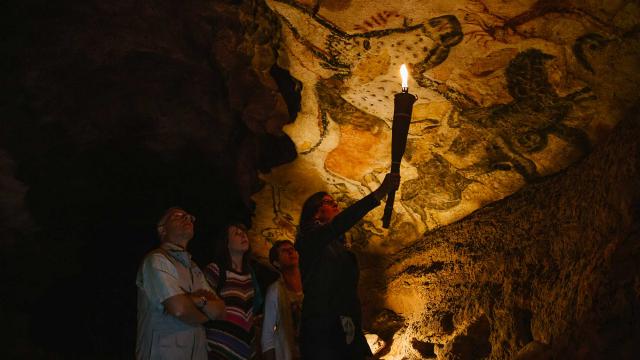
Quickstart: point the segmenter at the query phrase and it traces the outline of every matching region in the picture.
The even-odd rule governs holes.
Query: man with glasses
[[[138,289],[138,322],[136,352],[136,359],[207,359],[205,331],[202,324],[210,320],[221,318],[224,314],[224,302],[217,297],[209,286],[203,274],[186,250],[187,245],[193,236],[193,224],[196,218],[181,208],[173,207],[166,211],[156,225],[160,240],[160,246],[145,256],[138,271],[136,282]]]

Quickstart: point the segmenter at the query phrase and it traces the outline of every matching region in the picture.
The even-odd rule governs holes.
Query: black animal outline
[[[525,155],[541,151],[546,147],[549,135],[553,134],[579,148],[584,155],[591,149],[591,143],[587,134],[582,129],[566,126],[563,122],[576,102],[596,99],[588,86],[565,96],[559,96],[548,79],[545,66],[546,62],[555,57],[538,49],[531,48],[517,54],[505,70],[508,90],[513,99],[510,103],[465,109],[460,112],[457,120],[452,115],[447,122],[450,128],[466,127],[483,133],[488,141],[486,152],[493,155],[488,164],[488,170],[511,170],[505,165],[510,165],[530,183],[540,177],[535,163]],[[466,149],[462,147],[457,150],[458,155],[464,155]]]
[[[320,80],[315,89],[321,99],[323,89],[331,89],[327,94],[334,96],[340,96],[340,86],[344,80],[351,76],[352,65],[355,61],[354,57],[360,57],[376,46],[375,42],[393,34],[401,34],[416,33],[433,41],[435,45],[430,48],[424,47],[419,49],[425,53],[424,58],[410,66],[411,75],[419,85],[440,94],[445,98],[452,101],[463,102],[473,105],[477,104],[471,98],[441,82],[428,78],[425,72],[445,61],[451,48],[462,41],[463,35],[460,23],[454,15],[444,15],[432,18],[422,23],[411,25],[405,17],[403,27],[369,31],[358,33],[348,33],[327,19],[316,13],[318,9],[306,7],[292,0],[271,0],[275,2],[285,4],[295,9],[301,14],[308,18],[308,23],[317,25],[318,33],[316,43],[304,38],[296,27],[288,18],[279,14],[280,19],[291,31],[295,39],[302,44],[321,61],[320,66],[336,73],[328,79]],[[317,142],[308,149],[299,153],[305,155],[315,151],[322,143],[328,134],[328,114],[331,109],[325,109],[319,108],[320,136]],[[359,117],[368,119],[377,118],[352,105],[348,112],[352,114],[360,112]],[[342,103],[339,98],[334,101]]]

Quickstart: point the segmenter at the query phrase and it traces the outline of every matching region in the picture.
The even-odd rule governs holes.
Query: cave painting
[[[294,122],[283,129],[297,145],[298,158],[261,176],[266,186],[252,197],[257,205],[253,226],[253,249],[258,256],[265,256],[272,241],[283,238],[294,239],[302,201],[316,191],[326,190],[345,208],[377,187],[390,166],[391,128],[394,94],[400,91],[399,66],[404,63],[410,68],[409,91],[418,97],[413,110],[406,151],[401,166],[402,183],[397,194],[390,229],[381,228],[384,204],[375,209],[347,234],[347,242],[358,255],[360,266],[364,318],[368,329],[378,331],[385,328],[376,321],[392,317],[398,330],[385,359],[418,358],[419,339],[429,340],[429,328],[446,329],[436,343],[444,342],[461,325],[452,321],[453,315],[431,316],[445,295],[434,284],[427,295],[419,289],[427,281],[421,274],[413,284],[395,278],[394,254],[411,254],[417,265],[409,271],[434,275],[444,264],[437,257],[449,258],[447,251],[457,251],[455,241],[434,246],[449,249],[439,254],[425,252],[424,243],[416,242],[424,233],[460,220],[474,211],[513,194],[527,184],[559,172],[583,158],[604,139],[629,108],[640,99],[640,6],[636,1],[597,2],[560,1],[442,0],[392,2],[361,0],[265,0],[279,22],[278,64],[301,82],[301,109]]]
[[[526,154],[543,151],[547,146],[549,134],[553,134],[586,153],[591,145],[586,133],[579,128],[564,125],[563,121],[571,110],[574,103],[578,101],[594,100],[590,88],[584,87],[565,96],[559,96],[547,78],[545,62],[554,57],[536,49],[529,49],[517,54],[505,70],[508,92],[513,100],[509,103],[463,110],[456,119],[449,122],[450,128],[466,127],[485,132],[482,137],[487,140],[486,146],[493,152],[488,157],[487,170],[497,169],[504,170],[514,169],[526,179],[531,180],[539,176],[536,165]],[[454,145],[449,150],[459,156],[465,156],[473,144],[465,144],[464,132],[454,139]]]
[[[587,154],[603,134],[616,123],[615,113],[621,102],[636,99],[637,82],[612,96],[608,88],[624,77],[639,78],[633,71],[609,63],[627,42],[638,41],[637,26],[627,31],[593,9],[583,8],[570,1],[530,1],[507,7],[503,2],[486,0],[380,3],[361,0],[344,2],[268,0],[267,5],[274,11],[282,28],[278,63],[303,83],[301,111],[295,122],[284,129],[296,143],[299,159],[262,176],[268,186],[253,196],[258,205],[254,225],[266,247],[277,238],[295,238],[295,228],[302,201],[315,191],[328,190],[344,207],[375,189],[389,168],[393,95],[400,91],[399,67],[405,62],[410,69],[409,91],[417,96],[406,151],[401,170],[403,181],[397,196],[390,230],[381,229],[382,206],[371,212],[354,232],[353,243],[370,252],[387,251],[408,245],[426,231],[457,221],[483,205],[502,199],[532,181],[560,171]],[[621,2],[607,11],[629,12],[630,2]]]

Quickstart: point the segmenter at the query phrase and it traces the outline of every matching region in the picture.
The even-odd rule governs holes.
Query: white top
[[[262,351],[267,352],[268,350],[275,349],[275,356],[276,360],[291,360],[300,358],[297,340],[302,300],[303,296],[302,293],[295,293],[287,290],[282,277],[271,285],[266,292],[263,324],[261,337]]]
[[[191,254],[172,244],[165,243],[145,257],[138,271],[136,282],[138,290],[138,319],[136,353],[136,359],[206,359],[207,355],[204,329],[202,325],[191,325],[183,322],[173,316],[166,313],[162,303],[167,299],[176,295],[190,293],[199,289],[211,290],[203,274],[197,266],[191,259]]]

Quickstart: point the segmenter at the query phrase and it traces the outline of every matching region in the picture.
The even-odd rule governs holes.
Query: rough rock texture
[[[567,0],[558,2],[478,0],[458,1],[329,1],[265,0],[282,25],[278,63],[303,83],[301,110],[295,121],[284,129],[295,143],[300,157],[262,177],[267,185],[254,198],[258,204],[255,233],[267,245],[279,238],[293,238],[293,230],[303,199],[320,189],[330,192],[344,207],[377,187],[390,165],[391,127],[394,94],[400,92],[399,66],[405,62],[410,69],[409,92],[417,96],[405,156],[400,170],[404,180],[396,198],[392,227],[388,232],[381,227],[382,206],[369,214],[357,237],[365,253],[390,253],[413,242],[426,231],[457,221],[479,208],[510,195],[528,183],[560,171],[590,152],[638,99],[640,78],[636,69],[640,67],[640,8],[635,1],[596,2]]]
[[[56,141],[73,146],[75,151],[89,151],[106,144],[124,146],[133,144],[167,158],[189,147],[201,152],[222,172],[229,172],[231,180],[238,185],[247,209],[253,207],[249,196],[259,188],[257,169],[264,170],[295,158],[295,149],[281,129],[296,113],[290,115],[277,83],[269,73],[275,63],[273,43],[278,41],[278,24],[269,18],[270,12],[259,2],[248,1],[241,5],[228,2],[190,1],[177,5],[170,1],[150,2],[143,1],[108,4],[81,2],[55,5],[49,4],[27,16],[34,23],[24,29],[23,39],[28,45],[15,53],[19,71],[14,81],[18,91],[16,101],[22,112],[4,122],[7,147],[14,153],[30,146],[39,146],[42,153],[48,151],[47,145]],[[19,143],[18,131],[21,136],[33,138],[30,143]],[[49,139],[36,139],[35,129],[44,133]]]
[[[395,256],[388,270],[389,279],[387,297],[391,310],[404,317],[406,326],[396,334],[391,355],[419,358],[423,347],[415,346],[416,342],[435,344],[436,354],[443,359],[512,358],[526,359],[571,358],[581,359],[634,358],[640,349],[640,175],[640,120],[635,109],[590,156],[562,173],[526,187],[510,197],[475,212],[463,220],[430,233]]]
[[[467,1],[327,1],[265,0],[282,25],[278,63],[302,83],[301,110],[294,122],[283,129],[295,143],[299,158],[262,176],[266,186],[252,197],[258,205],[253,229],[254,249],[263,254],[274,240],[295,237],[296,221],[304,198],[321,189],[329,192],[344,207],[376,188],[389,167],[394,93],[400,92],[399,66],[405,62],[410,68],[409,91],[417,96],[405,155],[401,168],[403,182],[397,195],[391,229],[381,228],[382,206],[372,211],[347,237],[360,259],[363,309],[372,329],[389,334],[400,322],[405,324],[388,356],[394,357],[511,358],[533,341],[526,353],[554,353],[588,357],[605,350],[595,345],[587,349],[569,348],[581,336],[571,333],[572,327],[581,327],[598,296],[588,283],[611,280],[601,273],[609,260],[599,249],[618,240],[616,231],[629,231],[632,215],[620,216],[601,199],[623,179],[629,159],[608,142],[604,151],[615,154],[605,168],[598,159],[584,166],[581,159],[598,150],[618,123],[640,99],[640,7],[637,2],[471,0]],[[401,250],[408,257],[387,270],[389,259]],[[379,326],[384,318],[395,319],[392,327]],[[612,279],[613,293],[623,286]],[[580,170],[564,170],[578,162]],[[380,309],[391,310],[392,314],[378,315]],[[494,203],[516,193],[514,197],[500,204]],[[622,199],[614,207],[626,209]]]
[[[391,231],[380,229],[381,208],[377,209],[348,235],[360,259],[365,325],[390,345],[383,349],[388,358],[610,358],[633,354],[638,321],[637,216],[637,118],[616,125],[640,95],[638,29],[640,7],[636,1],[519,1],[215,0],[23,1],[10,1],[7,13],[12,27],[2,44],[9,96],[3,98],[0,131],[0,265],[5,281],[0,289],[0,318],[15,338],[1,337],[2,358],[130,358],[135,336],[135,273],[139,260],[156,242],[153,225],[162,209],[181,204],[199,217],[191,250],[198,261],[208,261],[217,229],[230,218],[253,220],[252,247],[263,258],[272,240],[295,237],[297,212],[307,194],[326,188],[344,207],[375,188],[388,168],[392,95],[398,91],[397,65],[406,61],[411,67],[410,92],[418,94]],[[68,331],[59,331],[59,324],[70,324]]]
[[[135,340],[135,274],[142,255],[157,243],[153,225],[166,207],[180,205],[197,215],[196,237],[190,245],[198,261],[209,261],[218,228],[229,219],[250,222],[254,206],[249,196],[261,187],[257,173],[296,158],[295,146],[280,128],[295,117],[295,84],[285,71],[273,66],[279,26],[264,4],[258,1],[59,1],[9,1],[5,14],[10,26],[2,43],[2,64],[5,77],[0,134],[0,265],[5,278],[0,316],[14,337],[2,340],[2,358],[130,358]],[[60,331],[59,324],[68,324],[69,331]]]

